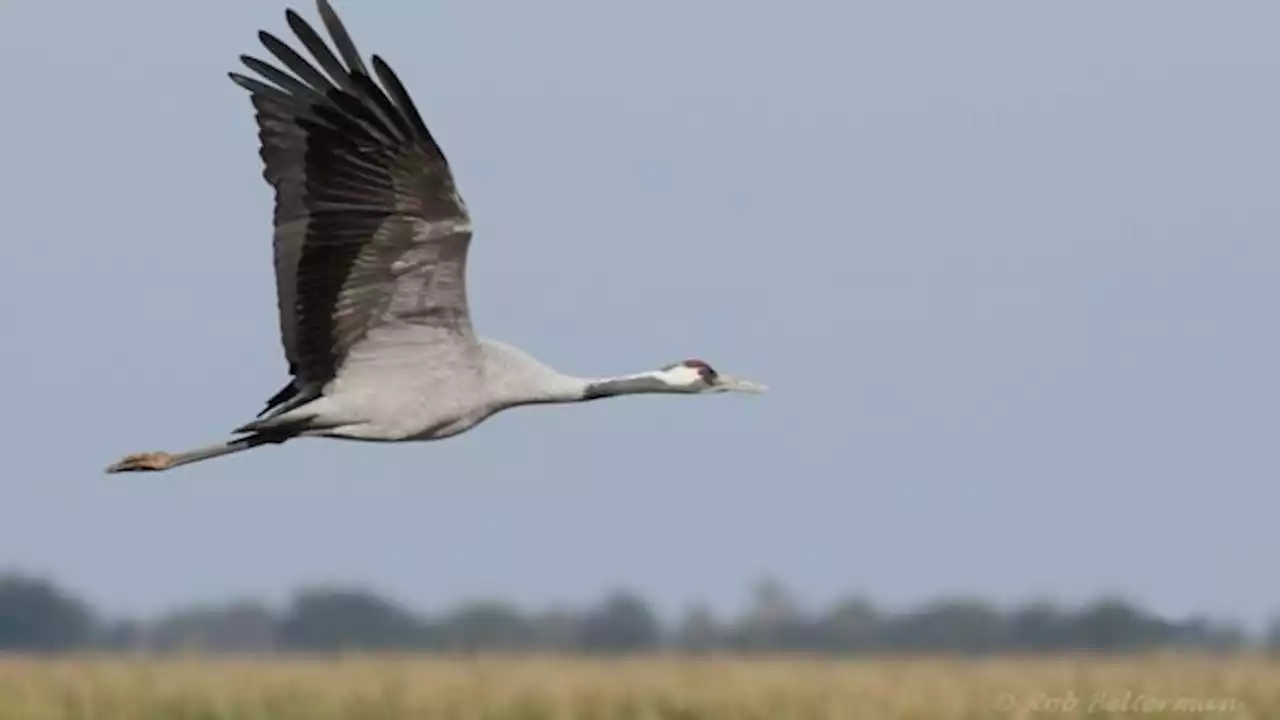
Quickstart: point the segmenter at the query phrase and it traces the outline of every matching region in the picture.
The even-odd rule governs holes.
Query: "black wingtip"
[[[339,54],[343,59],[351,73],[369,75],[368,71],[355,44],[341,19],[326,0],[317,0],[317,7],[322,20]]]
[[[286,22],[290,28],[294,29],[296,34],[298,25],[308,26],[309,25],[303,17],[292,9],[287,9],[285,15]]]
[[[231,81],[241,88],[247,91],[252,95],[256,95],[263,94],[261,88],[261,83],[240,73],[234,72],[228,72],[227,74]]]
[[[272,41],[279,42],[277,38],[271,33],[265,30],[259,30],[257,33],[257,38],[259,39],[260,43],[269,48]]]

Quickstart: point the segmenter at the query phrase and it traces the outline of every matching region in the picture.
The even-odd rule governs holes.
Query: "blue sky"
[[[774,573],[810,604],[861,591],[894,606],[957,592],[1010,601],[1045,595],[1072,602],[1114,591],[1169,613],[1207,612],[1258,621],[1280,607],[1277,469],[1280,127],[1280,4],[1148,0],[1119,3],[656,1],[624,6],[577,0],[494,2],[336,2],[363,52],[383,54],[400,72],[449,156],[476,223],[469,283],[477,326],[571,373],[599,375],[645,370],[692,355],[771,386],[765,397],[644,398],[512,411],[448,442],[393,447],[306,440],[153,476],[101,474],[123,452],[204,444],[252,416],[283,381],[270,262],[270,189],[262,182],[250,105],[226,77],[263,27],[284,34],[283,2],[6,2],[0,9],[0,59],[9,70],[0,130],[0,187],[6,200],[0,290],[6,330],[5,470],[0,475],[0,566],[50,574],[114,612],[150,612],[185,602],[245,595],[276,599],[302,583],[365,583],[427,609],[482,595],[538,604],[587,601],[616,586],[636,587],[671,611],[698,599],[732,610],[757,578]]]

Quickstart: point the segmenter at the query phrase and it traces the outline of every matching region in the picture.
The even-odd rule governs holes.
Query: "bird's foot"
[[[169,468],[172,463],[172,456],[164,452],[148,452],[129,455],[108,467],[106,472],[113,473],[132,471],[161,471]]]

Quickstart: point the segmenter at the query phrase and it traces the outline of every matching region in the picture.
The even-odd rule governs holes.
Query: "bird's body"
[[[474,344],[446,343],[432,352],[433,339],[429,334],[418,342],[399,336],[386,350],[352,358],[344,372],[334,379],[321,397],[296,409],[243,426],[246,431],[268,429],[276,425],[290,426],[306,418],[309,428],[298,434],[352,439],[394,441],[443,439],[466,431],[501,410],[525,404],[578,401],[582,396],[588,381],[562,375],[514,347],[484,338]],[[385,377],[402,378],[394,385],[386,384]]]
[[[466,267],[473,226],[446,160],[408,94],[390,67],[375,54],[371,74],[327,0],[317,0],[319,12],[337,51],[336,55],[304,19],[288,10],[287,22],[315,61],[311,63],[272,34],[259,32],[263,44],[289,72],[247,55],[241,60],[262,79],[231,73],[232,80],[249,91],[256,112],[264,177],[275,190],[274,254],[281,339],[292,380],[272,398],[257,419],[236,429],[236,439],[183,453],[145,453],[128,456],[107,470],[158,470],[303,436],[376,441],[436,440],[465,432],[499,411],[521,405],[583,401],[624,394],[759,391],[764,388],[716,372],[700,360],[688,360],[645,373],[593,380],[562,375],[514,346],[476,337],[467,304]]]

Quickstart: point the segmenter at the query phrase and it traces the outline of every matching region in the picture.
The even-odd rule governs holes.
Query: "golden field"
[[[825,719],[830,720],[1028,718],[1216,718],[1280,720],[1280,661],[1257,658],[1193,658],[1170,656],[1113,659],[1087,658],[961,660],[868,658],[847,661],[711,659],[414,658],[356,656],[326,659],[100,658],[50,659],[0,658],[0,720],[613,720]]]

